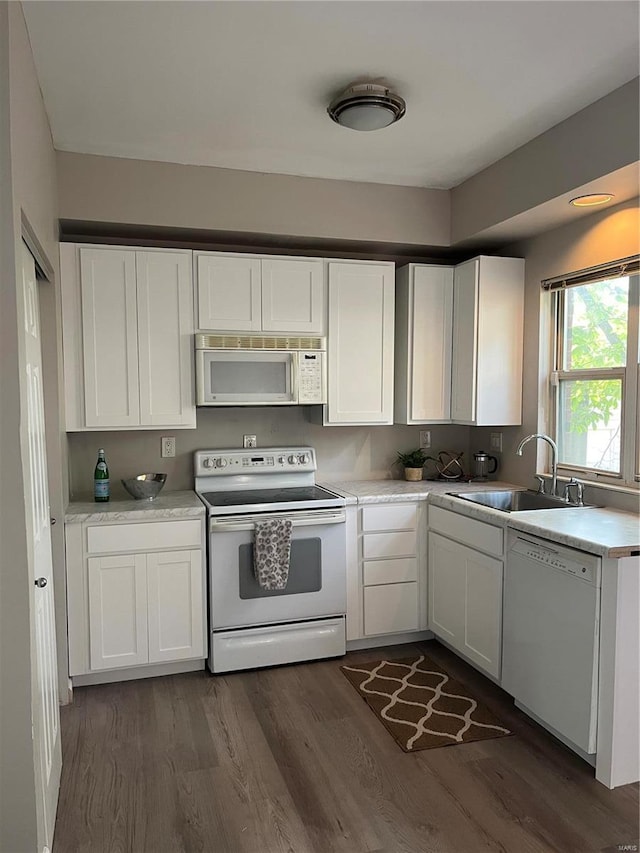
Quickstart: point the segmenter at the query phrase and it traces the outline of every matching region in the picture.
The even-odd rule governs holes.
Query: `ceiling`
[[[639,60],[639,4],[614,0],[534,0],[417,2],[356,0],[227,2],[105,2],[26,0],[23,7],[55,145],[59,150],[305,176],[448,189],[638,75]],[[407,102],[407,115],[397,124],[378,132],[360,133],[335,125],[325,113],[329,100],[354,80],[379,80],[391,85]]]

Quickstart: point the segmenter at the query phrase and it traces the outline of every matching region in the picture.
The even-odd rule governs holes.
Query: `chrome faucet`
[[[552,452],[552,475],[551,496],[557,496],[557,467],[558,449],[554,440],[545,434],[535,433],[537,434],[531,434],[522,439],[516,451],[517,455],[522,456],[522,452],[525,445],[530,441],[536,439],[542,439],[550,445]]]

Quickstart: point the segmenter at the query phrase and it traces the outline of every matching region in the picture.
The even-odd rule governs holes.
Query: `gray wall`
[[[640,253],[640,219],[639,198],[630,202],[619,205],[523,242],[506,247],[504,253],[524,257],[526,273],[523,399],[523,426],[503,429],[503,449],[501,468],[504,479],[530,487],[536,485],[533,477],[536,472],[544,470],[546,458],[544,450],[537,455],[532,444],[528,446],[521,457],[514,455],[518,443],[526,434],[539,431],[548,432],[550,427],[546,420],[548,397],[546,379],[549,334],[548,321],[550,314],[549,297],[541,292],[542,280]],[[587,486],[587,499],[634,511],[638,510],[638,495],[627,496]],[[472,432],[471,449],[488,448],[490,429],[477,429]]]
[[[23,481],[27,458],[26,405],[21,380],[24,370],[23,312],[17,285],[23,227],[27,230],[45,266],[55,279],[57,268],[56,179],[54,154],[48,123],[40,93],[20,4],[0,2],[0,211],[0,323],[2,351],[0,362],[0,471],[0,695],[0,849],[17,853],[38,849],[38,821],[35,787],[31,700],[35,679],[34,652],[30,613],[32,609],[31,554],[27,532],[29,523]],[[45,352],[46,380],[51,385],[46,404],[47,427],[54,426],[50,449],[52,502],[55,512],[61,512],[64,500],[61,436],[56,410],[58,367],[55,363],[56,342],[51,338],[47,339],[54,352]],[[62,531],[57,532],[56,547],[58,557],[54,570],[55,583],[64,578],[62,561]],[[56,311],[56,297],[45,298],[43,313]]]
[[[299,237],[321,238],[422,246],[448,246],[450,241],[449,191],[289,176],[81,154],[59,152],[57,156],[60,193],[60,219],[229,232],[280,235],[284,238]]]
[[[638,161],[640,147],[639,92],[639,77],[635,79],[572,116],[467,180],[451,191],[452,219],[452,244],[458,243],[592,181]]]
[[[259,447],[283,445],[309,445],[317,450],[319,481],[399,477],[403,474],[395,463],[396,451],[413,449],[419,445],[419,427],[409,426],[345,427],[323,427],[308,420],[309,407],[238,407],[227,409],[198,409],[196,430],[176,430],[176,459],[161,459],[160,454],[160,436],[173,433],[169,430],[160,431],[77,433],[69,434],[71,491],[74,499],[83,499],[91,496],[97,451],[100,446],[105,449],[115,496],[126,497],[119,480],[144,471],[166,472],[168,476],[166,490],[188,489],[193,487],[192,451],[208,448],[242,447],[243,434],[256,434]],[[464,452],[468,459],[469,428],[462,426],[432,426],[432,452],[444,449]]]

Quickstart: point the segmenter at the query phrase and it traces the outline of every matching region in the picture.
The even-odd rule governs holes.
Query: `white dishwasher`
[[[515,698],[516,705],[554,733],[569,746],[589,760],[596,750],[601,561],[599,557],[520,533],[511,533],[505,571],[502,688]]]

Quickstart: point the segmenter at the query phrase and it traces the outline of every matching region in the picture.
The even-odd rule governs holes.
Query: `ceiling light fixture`
[[[406,111],[405,101],[386,86],[372,83],[351,85],[340,95],[331,102],[327,110],[332,120],[341,125],[355,130],[364,131],[378,130],[388,126],[402,118]]]
[[[612,194],[602,193],[590,194],[574,198],[570,200],[570,204],[576,207],[587,207],[600,205],[611,201],[614,197]]]

